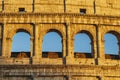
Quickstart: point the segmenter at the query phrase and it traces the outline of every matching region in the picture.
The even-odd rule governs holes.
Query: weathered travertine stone
[[[120,0],[0,0],[0,80],[120,80],[120,52],[118,52],[118,55],[105,55],[105,44],[104,37],[107,32],[113,34],[117,37],[119,48],[120,46]],[[12,50],[11,52],[13,40],[14,35],[18,32],[27,32],[30,36],[30,52],[24,52],[24,54],[13,55]],[[45,35],[49,32],[56,32],[60,35],[61,39],[62,48],[62,52],[42,52],[42,45]],[[92,52],[88,55],[80,52],[74,52],[74,42],[75,42],[74,38],[77,33],[86,33],[90,37],[91,41],[91,48]],[[20,51],[15,53],[21,53]],[[29,55],[26,54],[29,53]]]

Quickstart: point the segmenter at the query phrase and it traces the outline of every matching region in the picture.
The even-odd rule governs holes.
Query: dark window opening
[[[80,14],[86,14],[86,9],[80,9]]]
[[[30,53],[31,52],[12,52],[11,57],[14,58],[29,58],[31,56]]]
[[[19,12],[25,12],[25,8],[19,8]]]
[[[111,54],[105,54],[105,58],[108,59],[112,59],[119,60],[119,58],[120,60],[119,55]]]

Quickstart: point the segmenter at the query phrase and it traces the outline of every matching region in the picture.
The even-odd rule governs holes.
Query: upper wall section
[[[4,12],[33,12],[48,13],[63,13],[64,12],[64,8],[63,3],[65,1],[61,0],[22,0],[24,1],[18,0],[4,0]]]
[[[5,12],[31,12],[48,13],[62,13],[66,12],[67,13],[73,13],[86,14],[90,14],[107,15],[112,15],[119,16],[120,14],[120,0],[22,0],[24,1],[16,0],[0,0],[0,11]]]
[[[120,7],[119,3],[120,5],[120,0],[71,0],[73,1],[69,0],[66,0],[66,12],[71,13],[79,13],[83,14],[83,13],[88,14],[92,14],[107,15],[120,15]]]
[[[4,12],[20,12],[18,11],[25,12],[32,12],[33,11],[33,7],[32,9],[33,5],[32,7],[33,1],[31,0],[21,0],[23,1],[19,0],[5,0],[3,1],[4,5],[2,5],[4,8]]]
[[[34,9],[35,12],[48,13],[63,13],[64,11],[64,0],[35,0],[35,6],[34,4],[35,11]]]
[[[96,8],[96,14],[105,15],[120,15],[120,0],[96,0],[96,4],[95,2],[96,6],[95,4]]]
[[[83,14],[85,12],[85,14],[94,14],[94,7],[93,7],[93,2],[94,2],[94,0],[66,0],[66,12],[68,12],[68,13],[82,13]],[[83,11],[80,11],[80,10],[83,10]],[[85,10],[85,11],[84,11]]]

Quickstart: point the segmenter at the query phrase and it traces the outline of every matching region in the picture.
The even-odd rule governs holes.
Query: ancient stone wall
[[[119,5],[120,1],[118,0],[78,0],[74,1],[68,0],[55,0],[57,1],[52,0],[48,1],[49,0],[26,0],[22,1],[18,0],[0,0],[0,56],[0,80],[120,80],[120,52],[118,52],[118,55],[110,55],[105,53],[105,44],[104,37],[106,33],[110,33],[115,35],[118,40],[118,45],[120,48],[120,16],[119,18],[120,12]],[[13,52],[12,51],[13,36],[19,32],[27,32],[30,36],[30,52],[23,52],[26,57],[12,57]],[[42,45],[45,35],[50,32],[56,32],[61,37],[62,51],[63,52],[42,52]],[[79,33],[86,33],[89,37],[91,41],[90,45],[91,45],[91,52],[89,55],[80,52],[76,53],[74,50],[74,44],[75,40],[74,37]],[[18,54],[17,56],[21,55],[21,52],[17,52]],[[25,55],[28,53],[30,56]],[[58,53],[61,55],[59,57]],[[45,54],[45,57],[42,55]]]
[[[105,59],[104,42],[104,35],[109,32],[116,35],[116,36],[119,40],[119,27],[120,23],[119,21],[119,17],[100,16],[88,15],[70,14],[47,14],[29,13],[23,14],[15,13],[2,13],[1,16],[1,46],[2,56],[4,57],[11,58],[11,51],[12,39],[13,37],[19,30],[23,32],[27,32],[31,37],[30,39],[31,43],[31,49],[30,53],[32,58],[33,56],[33,60],[37,60],[38,61],[33,61],[33,63],[41,63],[42,60],[42,42],[45,35],[49,32],[55,31],[56,32],[61,36],[62,40],[62,58],[68,58],[68,60],[66,60],[66,63],[71,64],[84,64],[86,63],[86,59],[89,59],[89,61],[92,61],[86,64],[96,64],[95,61],[96,58],[101,58]],[[83,58],[83,62],[79,61],[79,59],[75,58],[74,57],[74,37],[77,33],[81,33],[82,32],[87,33],[90,38],[92,42],[91,44],[92,46],[92,57],[90,58]],[[61,59],[58,60],[61,60],[59,64],[63,64],[65,62]],[[69,61],[69,59],[72,59],[72,61]],[[53,59],[49,59],[46,61],[50,60],[52,60]],[[9,61],[8,59],[8,63],[11,64]],[[49,64],[53,64],[54,63],[49,63],[48,61]],[[113,59],[115,62],[117,61]],[[11,59],[10,59],[11,61],[13,60]],[[40,58],[41,60],[39,60]],[[46,63],[48,62],[44,62]],[[2,46],[3,45],[5,46]]]
[[[25,80],[37,80],[41,79],[44,80],[75,80],[88,80],[86,79],[95,80],[110,80],[108,79],[115,80],[119,80],[120,75],[119,74],[119,67],[120,63],[119,58],[119,54],[117,59],[114,58],[106,58],[105,50],[104,45],[104,36],[106,33],[110,33],[115,34],[119,41],[119,34],[120,30],[119,29],[120,23],[119,21],[120,17],[114,16],[110,17],[112,16],[91,15],[83,15],[71,13],[67,14],[59,13],[54,14],[50,13],[51,14],[45,13],[23,13],[25,14],[17,13],[1,13],[0,16],[1,16],[0,20],[1,26],[1,48],[0,67],[1,79],[4,80],[11,80],[9,79],[18,80],[16,79]],[[58,33],[62,39],[62,52],[59,54],[62,54],[62,57],[53,57],[42,57],[43,52],[42,51],[42,45],[44,36],[49,32],[54,32],[54,31]],[[12,52],[11,50],[13,41],[13,37],[16,33],[22,31],[28,33],[30,36],[31,48],[29,54],[30,52],[30,57],[23,58],[15,57],[11,57]],[[91,40],[92,49],[92,53],[90,53],[92,57],[86,58],[88,57],[75,57],[74,54],[74,37],[77,33],[81,33],[82,32],[87,33]],[[84,52],[82,55],[85,56]],[[80,54],[82,53],[78,53],[76,54]],[[110,55],[106,55],[108,56],[110,57]]]
[[[32,12],[48,13],[72,13],[87,14],[92,14],[107,15],[120,15],[119,10],[120,12],[120,7],[119,5],[120,1],[118,0],[78,0],[74,1],[68,0],[55,0],[57,1],[51,0],[53,1],[45,0],[40,0],[42,1],[36,0],[32,0],[28,1],[28,0],[21,1],[17,0],[18,1],[12,0],[0,0],[0,11],[5,12]]]

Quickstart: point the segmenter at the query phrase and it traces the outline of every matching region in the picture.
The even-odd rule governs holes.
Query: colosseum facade
[[[105,34],[109,33],[115,35],[118,40],[119,52],[120,50],[120,0],[22,0],[24,1],[16,0],[0,0],[0,80],[120,80],[120,55],[119,57],[120,52],[116,55],[105,54],[105,42],[104,38]],[[61,42],[62,46],[62,52],[42,52],[42,45],[44,36],[50,32],[55,32],[59,34],[62,40]],[[30,52],[19,52],[15,53],[10,49],[12,49],[13,37],[17,32],[24,32],[30,35]],[[75,53],[74,48],[74,36],[79,33],[84,33],[88,35],[91,41],[91,48],[92,52],[90,54],[80,53]]]

